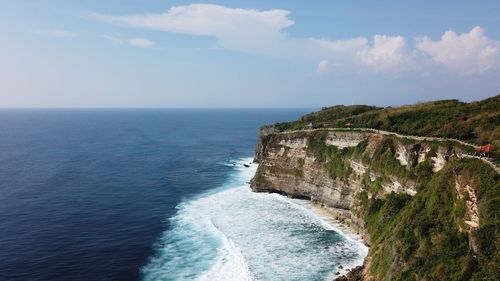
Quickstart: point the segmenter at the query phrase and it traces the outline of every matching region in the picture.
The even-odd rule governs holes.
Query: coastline
[[[222,164],[235,169],[226,183],[197,197],[188,199],[178,206],[178,214],[171,219],[172,228],[163,233],[157,248],[158,254],[141,270],[146,280],[156,280],[160,278],[181,276],[187,279],[191,277],[197,280],[286,280],[290,277],[295,280],[332,280],[347,274],[363,263],[368,249],[360,238],[340,225],[332,216],[313,205],[311,201],[293,198],[277,194],[253,192],[247,181],[254,176],[258,164],[249,164],[249,158],[244,158]],[[186,267],[176,262],[180,259],[191,261],[192,266]],[[310,264],[306,270],[302,267],[306,262]]]
[[[320,204],[310,200],[304,199],[295,199],[285,195],[280,195],[293,202],[301,205],[327,224],[331,229],[348,241],[351,245],[355,247],[360,256],[360,259],[346,263],[339,268],[336,272],[332,272],[331,279],[334,280],[338,278],[346,276],[357,268],[363,266],[368,256],[369,247],[363,238],[363,236],[354,228],[352,223],[350,224],[346,222],[347,218],[342,219],[341,216],[344,216],[340,213],[348,213],[348,210],[336,209],[323,206]]]
[[[320,204],[312,201],[307,201],[313,211],[327,220],[333,225],[344,235],[356,241],[361,242],[367,247],[369,248],[369,246],[364,239],[362,234],[358,230],[352,222],[347,222],[347,220],[352,220],[345,215],[350,213],[350,211],[336,208],[327,207]]]
[[[350,280],[356,280],[361,276],[367,263],[369,263],[368,254],[370,247],[360,231],[350,218],[350,211],[336,208],[327,207],[317,202],[309,201],[308,203],[313,211],[326,220],[335,227],[337,232],[346,237],[364,245],[366,249],[362,263],[345,269],[343,271],[339,271],[340,274],[336,275],[333,280],[345,281]]]

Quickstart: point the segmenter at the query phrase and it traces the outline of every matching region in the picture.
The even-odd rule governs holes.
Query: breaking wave
[[[170,226],[156,244],[156,253],[141,271],[144,280],[290,280],[327,280],[335,277],[337,272],[344,273],[346,269],[362,264],[363,260],[367,253],[367,248],[360,242],[342,234],[327,220],[313,212],[305,201],[288,198],[277,194],[252,193],[247,182],[254,176],[257,165],[243,166],[250,163],[252,159],[243,159],[228,164],[235,169],[230,179],[225,185],[196,198],[179,204],[177,214],[170,219]]]

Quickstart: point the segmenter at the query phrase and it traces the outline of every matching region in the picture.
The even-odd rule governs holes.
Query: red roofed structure
[[[493,151],[493,146],[490,144],[486,144],[488,145],[481,146],[479,149],[479,151],[483,152],[490,153]]]
[[[491,152],[493,152],[493,145],[489,144],[487,144],[485,145],[480,147],[476,150],[482,155],[480,156],[490,156]]]

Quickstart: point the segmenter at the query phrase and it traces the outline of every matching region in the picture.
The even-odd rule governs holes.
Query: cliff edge
[[[499,176],[494,164],[481,159],[471,157],[475,150],[474,145],[452,140],[410,137],[372,130],[321,128],[311,129],[283,130],[281,125],[261,128],[255,159],[260,165],[250,185],[255,192],[276,192],[293,197],[309,199],[335,211],[337,218],[362,235],[370,250],[363,267],[343,280],[500,280],[500,234],[497,229],[500,224],[500,189]]]

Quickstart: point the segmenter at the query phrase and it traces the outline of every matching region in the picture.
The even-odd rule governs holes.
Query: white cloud
[[[145,48],[149,48],[155,46],[155,42],[151,40],[143,38],[130,38],[128,39],[117,36],[109,35],[101,35],[99,37],[107,40],[115,44],[121,45],[126,44],[127,44],[131,46]]]
[[[403,37],[399,36],[375,35],[372,46],[367,46],[356,53],[362,64],[369,66],[372,69],[376,71],[399,71],[408,70],[412,61],[412,56],[407,47],[406,41]]]
[[[445,66],[448,69],[462,75],[485,74],[496,69],[500,63],[499,51],[500,47],[500,42],[490,39],[484,35],[484,30],[480,27],[476,26],[469,32],[458,35],[453,31],[448,31],[444,33],[440,40],[434,41],[427,37],[417,38],[416,48],[421,51],[429,55],[436,64]]]
[[[45,34],[53,37],[62,38],[73,38],[78,36],[79,34],[76,32],[71,31],[67,30],[59,29],[47,29],[49,30],[44,30],[38,31],[38,33]]]
[[[416,40],[416,46],[409,45],[403,36],[374,35],[373,40],[363,37],[334,40],[315,38],[293,38],[284,31],[295,23],[289,17],[290,11],[276,9],[266,10],[231,8],[220,5],[208,4],[192,4],[183,6],[175,6],[163,13],[157,13],[120,16],[98,14],[94,14],[99,20],[121,26],[151,29],[177,33],[214,37],[220,47],[248,53],[256,53],[293,58],[299,60],[307,61],[313,65],[317,62],[321,61],[317,68],[317,73],[327,74],[332,65],[327,62],[334,61],[345,71],[368,69],[375,72],[390,72],[413,71],[428,73],[437,65],[444,65],[455,73],[462,74],[483,74],[496,69],[499,64],[498,42],[488,39],[481,28],[476,27],[466,34],[457,35],[452,31],[447,31],[438,42],[425,37]],[[148,46],[152,44],[144,42],[139,43],[134,45]],[[431,62],[426,56],[432,57]]]
[[[220,45],[225,48],[248,51],[249,52],[264,52],[268,51],[270,41],[280,40],[283,34],[280,32],[285,28],[291,26],[294,22],[287,18],[289,11],[281,10],[272,10],[262,11],[251,9],[236,9],[218,5],[208,4],[192,4],[185,6],[178,6],[170,8],[166,13],[156,14],[147,14],[127,16],[115,16],[96,14],[98,19],[114,24],[139,28],[145,28],[180,33],[216,37]]]
[[[328,73],[330,69],[330,62],[327,60],[323,60],[319,62],[317,66],[316,73],[319,75],[324,75]]]
[[[155,44],[156,43],[152,41],[144,38],[132,38],[127,40],[128,44],[132,45],[130,46],[146,48],[153,47]]]

